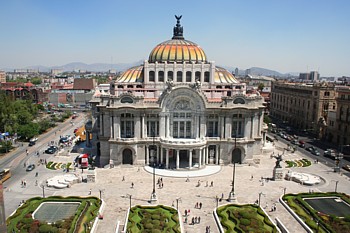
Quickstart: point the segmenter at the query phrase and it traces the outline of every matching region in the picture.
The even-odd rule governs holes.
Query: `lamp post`
[[[236,201],[235,192],[235,166],[236,162],[235,162],[234,158],[232,158],[233,166],[232,183],[232,187],[227,200],[230,202],[234,202]],[[236,149],[236,143],[237,145],[236,139],[237,141],[236,135],[235,133],[234,137],[235,135],[235,139],[234,150],[233,149],[234,153]]]
[[[259,193],[258,205],[261,209],[261,195],[265,195],[264,196],[266,195],[262,192]]]
[[[46,185],[42,184],[41,183],[42,193],[43,198],[45,198],[45,186]]]
[[[283,195],[287,194],[286,193],[286,189],[288,188],[284,187],[279,187],[283,189]]]
[[[176,208],[178,212],[179,209],[179,200],[181,203],[181,198],[176,198],[177,207]]]
[[[153,166],[153,189],[150,200],[150,203],[153,203],[157,201],[157,197],[155,189],[155,165],[156,167],[155,160],[155,155],[156,157],[155,152],[155,130],[153,126],[152,128],[153,144],[152,156]]]
[[[105,190],[99,189],[99,190],[99,197],[102,201],[102,192]]]
[[[127,195],[129,198],[129,206],[131,210],[132,205],[132,201],[131,203],[132,199],[132,195],[131,194],[127,194]]]
[[[335,182],[335,191],[333,192],[337,193],[337,188],[339,181],[337,180],[331,180]]]

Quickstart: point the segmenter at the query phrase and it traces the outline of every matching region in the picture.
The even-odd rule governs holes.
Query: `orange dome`
[[[162,63],[166,62],[170,63],[175,62],[181,63],[186,62],[193,62],[197,63],[206,62],[206,56],[202,48],[196,44],[190,41],[182,39],[173,39],[161,43],[156,46],[152,51],[149,56],[149,62],[151,63],[158,62]]]

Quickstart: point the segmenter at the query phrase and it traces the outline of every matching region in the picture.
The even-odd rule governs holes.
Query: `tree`
[[[32,82],[34,85],[38,85],[42,83],[42,79],[38,77],[33,77],[35,78],[31,78],[30,82],[31,80],[31,84]]]
[[[263,83],[259,83],[258,88],[259,91],[262,91],[264,88],[265,87]]]
[[[39,124],[31,122],[28,124],[24,125],[20,125],[18,129],[18,135],[28,140],[33,137],[39,135],[40,129]]]

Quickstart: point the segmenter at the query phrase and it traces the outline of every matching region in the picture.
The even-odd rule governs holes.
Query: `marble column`
[[[199,160],[198,164],[199,164],[198,168],[201,168],[202,162],[202,150],[200,149],[198,149],[199,156]]]
[[[111,121],[110,126],[110,138],[113,139],[114,139],[114,116],[110,116],[110,123]]]
[[[149,147],[150,146],[146,145],[146,149],[145,153],[146,159],[146,165],[149,165]]]
[[[205,154],[206,160],[206,164],[209,164],[209,151],[208,153],[209,149],[208,147],[209,146],[205,147]]]
[[[145,138],[146,137],[145,130],[146,129],[145,124],[145,116],[144,113],[141,117],[141,138]]]
[[[219,160],[218,156],[219,152],[218,153],[219,147],[217,144],[215,147],[215,164],[218,165],[219,165]]]
[[[193,150],[191,148],[189,151],[189,169],[192,169],[192,154]]]
[[[116,118],[115,129],[115,133],[116,137],[114,138],[119,138],[121,137],[120,132],[120,127],[121,123],[120,116],[119,114]]]
[[[163,164],[163,163],[164,159],[163,161],[164,152],[162,147],[160,145],[160,161],[161,159],[160,163]]]
[[[180,161],[179,154],[179,150],[176,150],[176,169],[179,169],[179,161],[180,163],[179,159]]]
[[[166,148],[166,169],[169,169],[169,150],[170,149]]]
[[[156,149],[157,147],[157,161],[156,159],[157,163],[159,163],[160,151],[159,147],[157,145]]]

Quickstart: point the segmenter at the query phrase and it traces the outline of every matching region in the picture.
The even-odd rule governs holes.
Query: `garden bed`
[[[178,213],[175,209],[161,205],[155,206],[138,206],[131,208],[129,213],[127,227],[127,232],[132,233],[137,233],[141,232],[148,233],[160,233],[164,232],[175,233],[180,233],[181,229],[178,216]]]
[[[241,233],[246,232],[259,232],[274,233],[278,232],[277,227],[272,223],[268,217],[261,208],[255,205],[250,204],[242,205],[230,204],[217,208],[216,212],[220,220],[220,223],[226,233],[230,233],[237,232]]]
[[[46,198],[35,197],[28,200],[16,210],[16,212],[7,219],[7,231],[10,232],[58,232],[66,232],[70,233],[77,232],[89,232],[95,219],[98,215],[101,204],[101,200],[95,197],[89,197],[85,198],[79,197],[65,197],[54,196]],[[46,202],[49,203],[80,203],[75,212],[71,216],[66,219],[56,221],[50,224],[46,222],[34,218],[34,212],[41,209],[37,207]],[[51,212],[46,212],[46,215],[50,215]]]
[[[333,193],[311,193],[289,194],[283,196],[282,200],[294,211],[305,224],[315,232],[330,232],[334,233],[339,232],[350,232],[350,214],[344,217],[344,213],[349,213],[350,209],[350,196],[346,194],[340,193]],[[340,205],[341,204],[342,208],[334,208],[334,206]],[[330,204],[333,199],[334,203]],[[332,214],[325,214],[328,213],[334,213]]]
[[[306,167],[311,166],[311,162],[307,159],[300,159],[296,160],[289,160],[285,161],[287,164],[286,168],[295,167]]]

